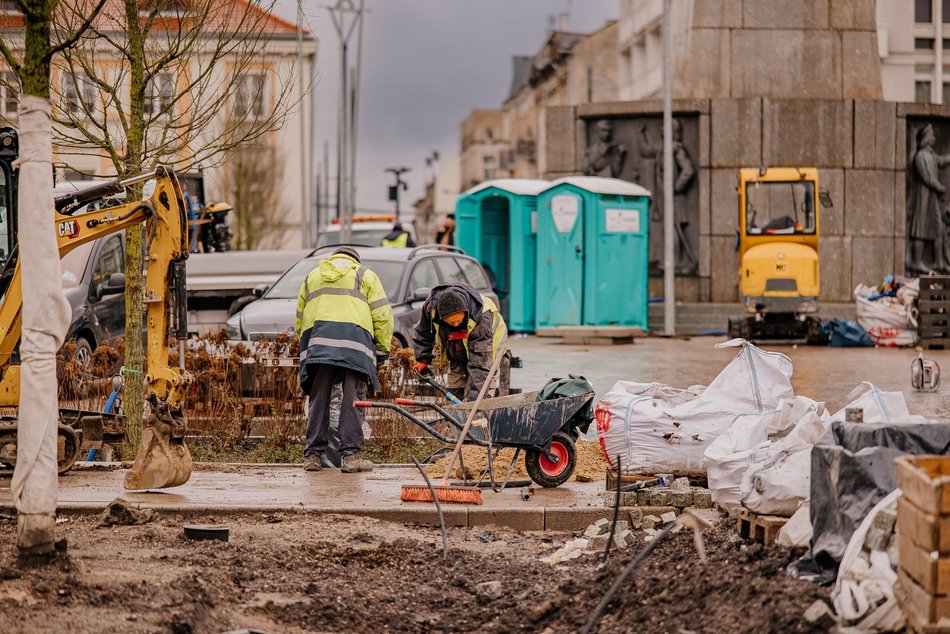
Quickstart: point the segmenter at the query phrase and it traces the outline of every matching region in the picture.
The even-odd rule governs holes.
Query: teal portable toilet
[[[456,203],[456,243],[469,255],[478,260],[489,273],[500,300],[502,313],[510,331],[534,331],[535,326],[537,203],[536,194],[551,185],[549,181],[530,179],[498,179],[484,182],[462,194]]]
[[[636,183],[610,178],[574,176],[556,180],[538,196],[537,327],[580,325],[616,325],[647,328],[648,276],[648,240],[650,192]]]

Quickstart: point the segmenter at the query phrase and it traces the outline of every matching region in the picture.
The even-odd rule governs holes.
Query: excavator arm
[[[179,341],[180,359],[184,359],[184,340],[187,336],[185,284],[185,261],[188,256],[188,229],[182,190],[173,171],[164,166],[151,172],[122,180],[117,179],[77,193],[57,198],[52,230],[56,232],[61,257],[81,245],[144,222],[145,262],[146,364],[145,383],[150,412],[133,468],[126,476],[125,487],[131,489],[159,488],[183,484],[191,475],[191,457],[184,443],[185,426],[181,410],[190,375],[182,369],[169,367],[169,337],[173,332]],[[16,407],[19,399],[19,366],[10,362],[21,335],[23,291],[19,260],[14,250],[0,275],[0,408]],[[147,198],[90,212],[78,213],[88,203],[120,193],[130,186],[152,180],[156,186]]]

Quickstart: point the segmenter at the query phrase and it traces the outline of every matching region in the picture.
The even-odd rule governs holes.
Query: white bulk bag
[[[704,391],[696,388],[680,389],[654,383],[649,384],[620,381],[601,399],[596,408],[597,432],[601,445],[612,466],[616,466],[616,457],[620,456],[623,471],[629,473],[705,473],[704,450],[742,414],[773,412],[782,400],[793,398],[791,383],[792,363],[785,355],[762,350],[742,339],[735,339],[715,347],[742,347],[737,355]]]

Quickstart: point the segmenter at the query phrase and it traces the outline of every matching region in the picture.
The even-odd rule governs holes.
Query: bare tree
[[[167,163],[182,171],[196,166],[211,167],[223,161],[230,151],[256,140],[281,127],[297,101],[291,99],[294,73],[293,62],[284,63],[283,73],[267,54],[278,25],[270,12],[274,0],[259,3],[248,0],[112,0],[74,47],[63,51],[62,81],[51,90],[62,106],[54,113],[54,132],[61,160],[76,171],[87,172],[77,157],[89,155],[91,148],[108,158],[112,170],[121,177]],[[142,327],[142,230],[138,227],[127,232],[126,271],[126,369],[138,377],[144,369]],[[131,447],[137,445],[141,431],[143,394],[141,381],[127,380],[124,395]]]
[[[18,200],[21,280],[18,289],[16,277],[6,295],[6,300],[13,301],[24,287],[30,291],[23,294],[19,421],[17,436],[17,461],[11,486],[18,514],[17,542],[19,549],[31,554],[48,554],[54,550],[57,488],[57,434],[58,412],[56,369],[56,352],[62,344],[69,324],[69,306],[58,281],[61,275],[57,242],[53,232],[52,163],[50,87],[51,65],[54,56],[71,46],[95,18],[105,1],[84,6],[84,12],[64,11],[63,29],[54,35],[51,21],[59,0],[17,0],[15,4],[22,16],[24,31],[22,41],[10,42],[0,36],[0,53],[16,75],[25,95],[19,105],[19,117],[22,123],[20,142],[20,178]]]
[[[235,249],[246,249],[277,248],[290,227],[284,220],[288,214],[288,209],[281,204],[280,192],[269,184],[279,181],[285,163],[275,148],[254,144],[247,147],[231,151],[223,175],[222,186],[234,210],[233,225],[235,229]]]

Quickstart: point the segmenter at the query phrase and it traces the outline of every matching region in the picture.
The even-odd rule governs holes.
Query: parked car
[[[371,247],[381,246],[383,238],[390,234],[396,221],[396,216],[386,216],[354,216],[352,225],[351,236],[349,243]],[[318,248],[341,243],[340,225],[338,221],[334,220],[320,233],[317,243]],[[406,230],[412,235],[411,227],[407,225]]]
[[[77,359],[87,364],[95,348],[104,342],[110,342],[125,335],[125,232],[101,238],[93,242],[81,245],[67,254],[61,261],[63,290],[72,310],[72,317],[66,340],[75,339]]]
[[[468,283],[497,303],[498,299],[492,290],[487,276],[479,263],[456,248],[450,251],[436,245],[427,245],[409,249],[370,247],[356,247],[363,264],[378,274],[393,308],[395,324],[394,335],[402,346],[407,346],[412,340],[411,332],[420,316],[422,304],[433,287],[449,283]],[[320,260],[330,256],[335,246],[319,248],[290,268],[270,287],[258,287],[254,292],[261,298],[250,303],[227,321],[227,330],[232,339],[255,340],[259,338],[273,339],[278,333],[293,331],[298,293],[307,276],[317,265]]]

